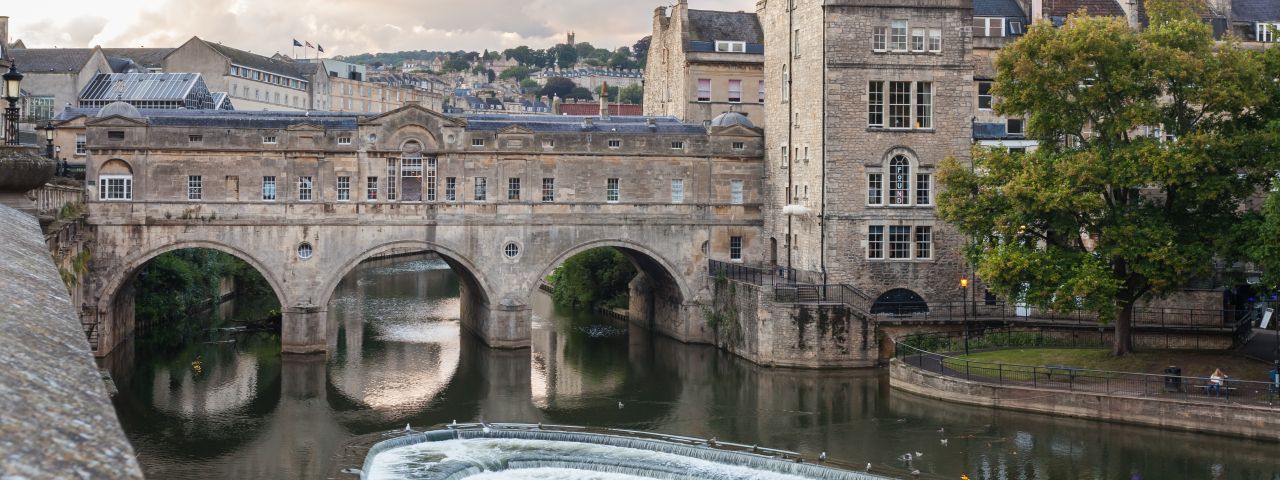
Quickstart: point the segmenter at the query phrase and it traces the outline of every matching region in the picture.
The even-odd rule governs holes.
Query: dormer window
[[[745,42],[737,41],[716,41],[716,52],[739,53],[745,53]]]
[[[1257,23],[1255,26],[1256,32],[1255,37],[1258,42],[1277,42],[1277,37],[1276,33],[1280,28],[1280,23]]]

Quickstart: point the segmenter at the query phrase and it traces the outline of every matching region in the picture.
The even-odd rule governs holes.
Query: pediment
[[[727,127],[713,127],[712,135],[723,136],[761,137],[763,136],[762,130],[750,128],[740,124],[735,124]]]
[[[446,115],[427,108],[419,104],[409,104],[373,117],[364,118],[360,122],[360,126],[373,125],[379,125],[401,123],[427,123],[427,120],[431,120],[443,127],[465,127],[468,123],[463,119]]]
[[[497,134],[502,135],[514,134],[525,135],[530,135],[535,133],[534,131],[521,125],[516,125],[512,124],[501,128],[497,130]]]
[[[107,117],[95,118],[86,121],[84,125],[105,126],[145,126],[149,123],[144,119],[126,117],[118,115],[112,115]]]

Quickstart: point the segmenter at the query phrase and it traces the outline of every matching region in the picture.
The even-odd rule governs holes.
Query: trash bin
[[[1181,368],[1174,366],[1169,366],[1163,370],[1165,374],[1164,381],[1165,391],[1182,391],[1182,385]]]

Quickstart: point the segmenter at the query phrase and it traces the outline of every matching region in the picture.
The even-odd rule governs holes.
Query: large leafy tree
[[[1177,0],[1154,0],[1147,3],[1151,24],[1144,32],[1131,29],[1123,19],[1074,15],[1060,28],[1038,21],[1022,39],[1004,48],[997,58],[997,112],[1027,119],[1027,136],[1039,141],[1039,148],[1026,155],[993,149],[975,149],[972,169],[951,159],[942,166],[939,214],[974,239],[969,254],[980,276],[996,293],[1028,304],[1061,311],[1083,309],[1115,323],[1114,355],[1132,352],[1131,331],[1135,302],[1175,292],[1195,279],[1211,276],[1217,266],[1243,259],[1252,212],[1240,207],[1266,183],[1265,131],[1258,117],[1268,81],[1260,56],[1229,41],[1215,45],[1209,26]]]

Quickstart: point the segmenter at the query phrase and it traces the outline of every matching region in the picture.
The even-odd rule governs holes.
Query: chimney
[[[1031,24],[1044,18],[1044,13],[1043,0],[1031,0]]]
[[[7,56],[7,50],[9,47],[8,16],[0,16],[0,51],[6,51],[4,52]]]
[[[600,111],[599,115],[602,120],[609,120],[608,86],[607,81],[602,82],[600,97]]]

